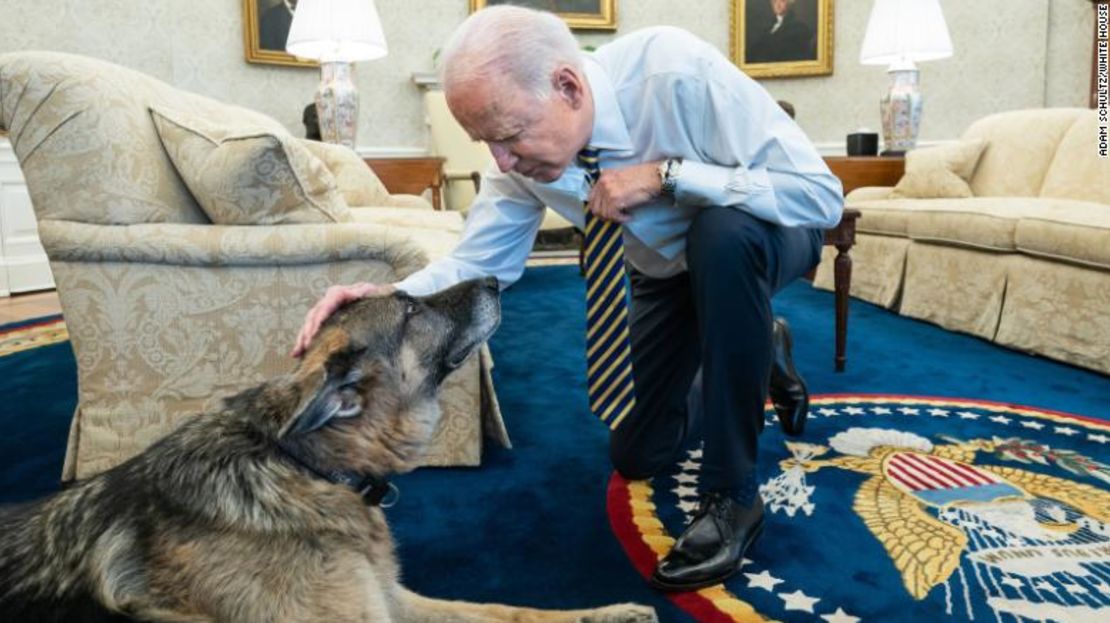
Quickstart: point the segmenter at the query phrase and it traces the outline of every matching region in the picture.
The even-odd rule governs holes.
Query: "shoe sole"
[[[745,555],[763,533],[764,524],[762,520],[745,543],[734,568],[719,577],[688,584],[675,584],[660,580],[654,572],[649,580],[649,584],[656,589],[666,592],[688,592],[720,584],[736,574],[742,567]]]

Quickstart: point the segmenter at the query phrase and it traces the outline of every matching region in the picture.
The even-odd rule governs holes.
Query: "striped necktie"
[[[612,429],[616,429],[633,408],[635,403],[626,291],[624,253],[620,223],[603,220],[587,211],[585,217],[585,272],[587,292],[587,338],[588,394],[591,411]],[[599,178],[598,149],[585,148],[577,155],[591,188]]]

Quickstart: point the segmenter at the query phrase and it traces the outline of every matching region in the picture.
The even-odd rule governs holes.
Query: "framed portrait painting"
[[[588,30],[616,30],[616,0],[470,0],[470,11],[474,12],[488,6],[503,4],[511,4],[536,9],[549,11],[557,14],[573,29]]]
[[[242,0],[243,4],[244,42],[246,61],[253,63],[274,64],[291,66],[314,67],[319,66],[315,61],[303,60],[289,54],[285,50],[285,45],[297,0]]]
[[[730,40],[732,60],[743,71],[753,78],[773,78],[832,74],[833,32],[833,0],[732,0],[732,24]]]

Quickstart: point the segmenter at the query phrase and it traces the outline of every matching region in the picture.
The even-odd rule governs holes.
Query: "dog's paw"
[[[580,618],[577,623],[658,623],[658,618],[653,608],[635,604],[620,604],[597,609]]]

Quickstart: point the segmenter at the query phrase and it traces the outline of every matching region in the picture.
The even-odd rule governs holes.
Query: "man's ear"
[[[552,86],[555,93],[566,100],[575,110],[583,105],[585,97],[584,89],[586,88],[583,78],[574,68],[568,65],[560,65],[552,75]]]

